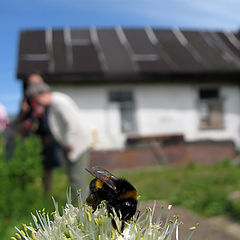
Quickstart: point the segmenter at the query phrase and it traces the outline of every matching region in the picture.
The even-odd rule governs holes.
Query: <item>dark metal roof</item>
[[[31,72],[37,69],[50,78],[55,76],[59,76],[66,81],[71,77],[76,80],[105,79],[111,79],[114,77],[124,77],[130,79],[138,78],[144,76],[172,76],[207,74],[240,74],[240,34],[232,32],[182,31],[178,29],[166,30],[147,27],[139,29],[115,27],[117,28],[101,29],[92,28],[88,29],[74,29],[66,28],[62,30],[47,29],[43,30],[25,31],[21,31],[20,35],[17,77],[23,79]]]

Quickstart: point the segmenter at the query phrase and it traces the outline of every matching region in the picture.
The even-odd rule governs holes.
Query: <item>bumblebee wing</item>
[[[108,171],[102,168],[98,167],[92,167],[92,169],[91,170],[86,168],[85,167],[86,171],[87,171],[92,175],[108,185],[111,188],[115,191],[116,191],[116,188],[114,180],[115,180],[119,179],[116,177]]]
[[[95,177],[99,178],[99,179],[103,177],[109,178],[115,180],[117,180],[117,177],[116,177],[108,171],[107,170],[100,167],[93,167],[90,169],[85,168],[87,171]]]

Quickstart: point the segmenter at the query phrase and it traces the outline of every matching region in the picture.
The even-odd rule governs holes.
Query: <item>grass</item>
[[[165,200],[174,205],[181,205],[193,211],[205,216],[223,215],[229,213],[228,204],[229,196],[232,192],[240,190],[240,167],[232,166],[228,161],[212,165],[198,165],[192,164],[188,166],[156,166],[158,167],[121,171],[113,171],[113,174],[119,177],[123,177],[130,181],[136,188],[140,196],[140,201],[157,200]],[[54,176],[52,190],[50,196],[54,196],[55,200],[61,203],[65,203],[65,194],[67,186],[67,177],[62,168],[55,171]],[[93,178],[89,175],[89,181]]]
[[[119,177],[123,177],[130,181],[136,188],[140,196],[140,201],[157,200],[164,200],[173,205],[181,205],[201,215],[206,216],[224,215],[228,214],[234,216],[238,215],[238,210],[240,214],[240,207],[238,203],[239,209],[232,207],[229,196],[232,192],[240,190],[240,167],[232,166],[228,161],[224,161],[221,163],[210,165],[203,165],[191,164],[187,166],[155,166],[152,168],[137,169],[122,171],[115,171],[112,173]],[[52,195],[61,203],[65,201],[65,190],[67,187],[67,179],[63,170],[61,169],[55,172],[54,178]],[[93,178],[89,175],[89,181]]]
[[[233,166],[226,161],[219,164],[209,165],[199,165],[191,164],[188,166],[156,166],[152,168],[148,168],[122,171],[114,171],[113,174],[119,177],[123,177],[130,181],[136,188],[140,196],[140,201],[157,200],[164,200],[173,205],[180,205],[197,213],[204,216],[226,215],[227,214],[233,216],[240,216],[240,204],[231,205],[229,201],[229,194],[240,189],[240,167]],[[49,197],[43,204],[47,211],[51,212],[54,208],[51,198],[52,195],[60,205],[58,206],[63,206],[66,201],[67,178],[63,169],[62,168],[55,170],[53,181],[52,190]],[[13,226],[16,225],[20,227],[20,223],[27,223],[31,221],[30,212],[29,214],[29,218],[19,219],[11,221],[11,230],[8,232],[14,232]],[[43,209],[42,205],[36,209]],[[89,175],[89,181],[93,178]]]
[[[153,170],[140,170],[124,173],[120,173],[136,186],[140,195],[142,201],[153,200],[159,199],[168,201],[170,204],[183,206],[193,211],[205,216],[209,216],[231,214],[229,206],[229,194],[240,189],[240,167],[231,166],[227,161],[222,163],[208,166],[204,165],[196,165],[192,164],[188,166],[179,166],[156,168]]]

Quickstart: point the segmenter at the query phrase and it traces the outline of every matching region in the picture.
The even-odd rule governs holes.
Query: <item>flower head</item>
[[[155,240],[173,239],[174,234],[178,240],[178,228],[180,224],[177,216],[173,220],[169,220],[169,214],[165,222],[163,222],[160,215],[154,223],[153,221],[153,217],[156,205],[156,203],[154,203],[153,209],[147,208],[145,212],[140,214],[140,216],[135,216],[127,223],[122,235],[118,234],[113,228],[111,222],[111,218],[109,217],[104,203],[100,204],[100,207],[93,213],[92,208],[83,203],[80,195],[79,198],[79,203],[78,207],[73,206],[68,197],[68,202],[63,210],[62,215],[59,214],[57,205],[54,200],[54,204],[56,209],[51,220],[48,213],[47,215],[44,210],[42,211],[37,211],[32,216],[35,227],[24,225],[24,229],[22,230],[17,229],[16,237],[14,238],[27,240],[47,240],[63,239],[90,240],[146,240],[144,239]],[[118,226],[121,226],[121,221],[115,216],[113,216]],[[191,237],[194,231],[195,233],[196,228],[191,228]],[[191,239],[188,236],[187,239]]]

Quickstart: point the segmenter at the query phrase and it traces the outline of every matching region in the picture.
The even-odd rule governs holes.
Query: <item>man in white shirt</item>
[[[81,118],[78,107],[74,101],[67,95],[59,92],[52,92],[47,84],[43,83],[32,83],[28,88],[26,92],[28,96],[35,100],[39,104],[45,107],[49,106],[48,110],[47,119],[50,130],[52,134],[56,140],[62,147],[66,154],[66,163],[67,171],[72,189],[75,195],[79,189],[85,190],[87,186],[87,173],[84,168],[87,168],[89,161],[89,151],[91,143],[91,134],[90,129],[86,127]]]

